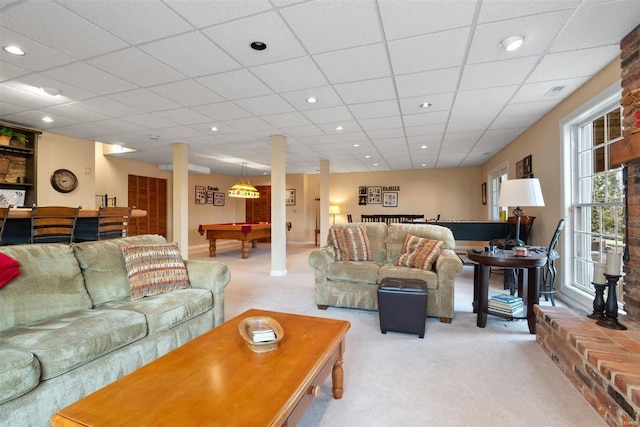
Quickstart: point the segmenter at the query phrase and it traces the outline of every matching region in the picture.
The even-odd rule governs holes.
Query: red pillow
[[[0,288],[1,288],[12,280],[12,279],[20,274],[19,266],[19,262],[4,254],[0,252]]]

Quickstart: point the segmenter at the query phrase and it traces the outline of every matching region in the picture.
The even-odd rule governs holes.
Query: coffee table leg
[[[211,257],[215,257],[216,255],[216,239],[209,239],[209,256]]]
[[[343,363],[344,341],[339,343],[338,357],[333,367],[332,374],[332,382],[333,386],[332,390],[334,399],[341,399],[343,396],[343,388],[344,372],[342,367]]]
[[[530,334],[536,334],[536,316],[533,309],[534,305],[539,304],[539,293],[541,273],[541,268],[528,268],[527,293],[527,318]]]
[[[490,267],[484,264],[480,264],[479,281],[479,285],[477,307],[477,326],[483,328],[486,326],[487,317],[488,299],[488,292],[490,271]]]

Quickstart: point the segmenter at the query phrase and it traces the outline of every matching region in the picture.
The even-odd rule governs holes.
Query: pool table
[[[207,224],[199,225],[198,232],[202,235],[206,234],[206,239],[209,240],[209,257],[216,257],[216,239],[227,239],[240,240],[242,245],[242,258],[245,259],[249,258],[249,252],[248,243],[250,242],[255,249],[257,240],[263,238],[269,238],[271,235],[271,223],[222,223],[218,224]]]

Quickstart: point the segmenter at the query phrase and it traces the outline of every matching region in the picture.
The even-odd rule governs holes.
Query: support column
[[[321,160],[320,163],[320,237],[319,241],[321,246],[328,244],[325,239],[328,234],[328,230],[330,226],[329,219],[329,207],[330,203],[329,198],[330,190],[329,192],[330,184],[330,173],[329,168],[330,164],[329,160]]]
[[[184,259],[188,259],[188,193],[188,145],[183,143],[174,143],[173,147],[173,186],[172,190],[173,196],[173,241],[178,243],[181,254]]]
[[[287,275],[286,264],[286,214],[285,197],[286,177],[286,138],[282,135],[270,135],[271,151],[271,269],[270,276],[283,276]]]

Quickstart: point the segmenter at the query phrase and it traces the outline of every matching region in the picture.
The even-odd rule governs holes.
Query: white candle
[[[596,263],[594,264],[593,277],[593,283],[600,284],[605,284],[608,282],[607,281],[604,275],[604,267],[602,264]]]
[[[618,276],[621,274],[621,262],[622,254],[617,252],[608,252],[606,258],[606,268],[605,273],[609,275],[613,275]]]

